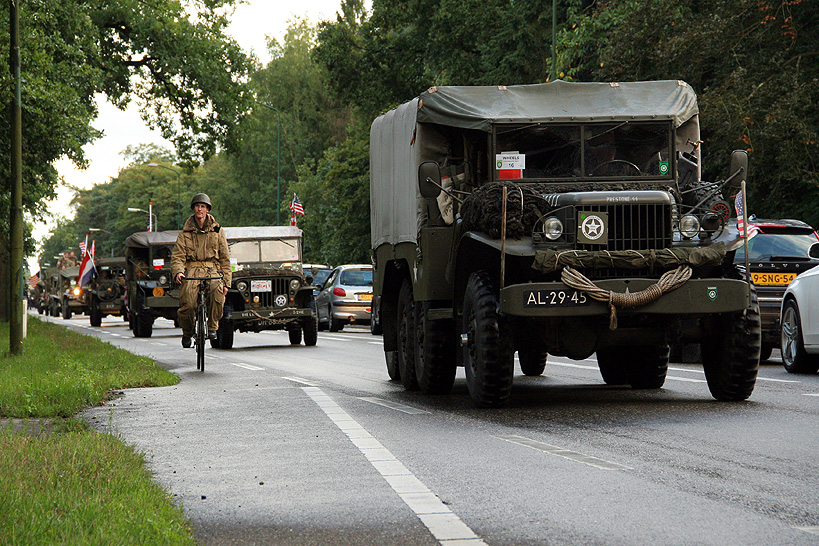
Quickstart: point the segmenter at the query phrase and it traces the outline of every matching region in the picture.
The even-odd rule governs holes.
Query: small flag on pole
[[[735,208],[737,216],[737,228],[740,234],[740,238],[745,236],[745,212],[744,208],[743,195],[741,191],[735,196]]]
[[[95,265],[90,253],[85,253],[83,256],[82,262],[79,269],[78,278],[78,285],[80,288],[89,283],[95,270]]]
[[[304,216],[305,214],[303,207],[299,199],[295,193],[294,194],[293,199],[290,206],[290,209],[293,215],[299,214],[298,215]]]
[[[28,283],[32,291],[35,289],[39,281],[39,272],[28,278]]]
[[[91,247],[89,252],[92,257],[95,256],[95,242],[93,239],[92,242]]]
[[[80,254],[81,256],[85,254],[86,247],[87,243],[87,239],[86,237],[86,241],[81,241],[79,244]]]

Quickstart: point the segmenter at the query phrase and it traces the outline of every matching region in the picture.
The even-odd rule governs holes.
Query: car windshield
[[[329,276],[332,270],[328,269],[319,269],[313,276],[313,284],[318,285],[323,285]]]
[[[280,239],[253,241],[237,241],[229,244],[230,258],[238,263],[291,262],[300,260],[298,240],[279,238]]]
[[[819,242],[814,234],[803,231],[797,232],[790,230],[765,233],[759,232],[748,241],[749,253],[749,259],[753,261],[766,260],[772,257],[792,257],[804,259],[808,258],[808,252],[812,244]],[[735,257],[735,262],[744,262],[745,258],[744,245],[737,250]]]
[[[342,270],[340,278],[340,284],[348,286],[372,286],[373,276],[372,270]]]
[[[666,122],[622,122],[602,124],[533,124],[498,127],[495,134],[496,166],[497,179],[595,178],[615,177],[619,179],[651,177],[656,178],[670,178],[672,174],[670,159],[670,124]]]

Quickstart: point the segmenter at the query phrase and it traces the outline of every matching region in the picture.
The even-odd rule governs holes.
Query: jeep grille
[[[251,295],[258,295],[260,299],[258,306],[266,308],[271,307],[275,307],[275,299],[277,295],[288,295],[289,289],[289,285],[291,278],[287,277],[275,277],[271,279],[272,281],[272,292],[264,292],[254,293]]]

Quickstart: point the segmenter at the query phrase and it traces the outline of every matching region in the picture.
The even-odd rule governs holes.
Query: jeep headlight
[[[80,288],[76,287],[73,289],[73,293],[75,296],[79,296],[81,292]]]
[[[680,231],[683,237],[688,239],[692,238],[698,234],[700,229],[700,223],[699,219],[695,216],[690,214],[683,216],[680,220]]]
[[[294,292],[298,290],[300,286],[300,281],[297,279],[292,279],[290,282],[290,292]]]
[[[244,281],[240,281],[236,284],[236,288],[240,291],[242,292],[246,291],[247,287],[247,283]]]
[[[167,278],[165,275],[161,275],[158,280],[159,280],[159,284],[161,284],[163,285],[167,283]]]
[[[543,230],[544,236],[548,239],[552,241],[556,240],[563,235],[563,224],[558,218],[554,217],[548,217],[543,223]]]

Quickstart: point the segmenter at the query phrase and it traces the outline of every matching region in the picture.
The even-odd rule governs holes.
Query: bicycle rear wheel
[[[204,365],[205,345],[207,337],[206,322],[206,317],[204,301],[200,300],[204,299],[200,297],[197,307],[196,316],[196,336],[197,366],[197,370],[204,372]]]

